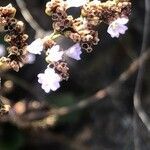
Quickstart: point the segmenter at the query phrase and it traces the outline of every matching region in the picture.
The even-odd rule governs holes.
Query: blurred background
[[[100,100],[95,102],[93,102],[80,109],[76,108],[65,114],[56,116],[54,115],[47,117],[48,110],[55,110],[67,106],[67,108],[74,106],[81,101],[93,95],[98,91],[105,88],[118,79],[119,75],[126,70],[135,59],[139,57],[141,49],[143,36],[145,9],[144,7],[145,1],[132,1],[132,11],[128,27],[128,31],[118,39],[112,39],[107,32],[107,27],[105,24],[101,24],[98,29],[100,41],[98,45],[94,47],[94,51],[89,54],[83,52],[81,61],[68,60],[70,68],[70,77],[68,81],[61,84],[61,87],[58,91],[47,94],[40,88],[40,85],[37,81],[37,74],[44,71],[46,67],[44,56],[36,56],[34,63],[26,65],[17,73],[13,71],[7,71],[2,74],[2,88],[0,92],[5,100],[12,104],[11,116],[15,116],[13,109],[17,110],[18,116],[22,116],[20,124],[15,117],[10,119],[7,116],[0,120],[0,150],[29,150],[33,149],[38,150],[132,150],[136,149],[143,150],[150,150],[150,135],[145,125],[134,111],[133,102],[133,97],[137,75],[137,71],[128,78],[125,82],[113,84],[111,94]],[[47,0],[24,0],[27,8],[33,17],[41,28],[42,29],[36,32],[24,18],[15,0],[0,0],[0,6],[4,6],[10,3],[17,8],[16,18],[25,22],[26,26],[26,32],[29,36],[29,43],[31,43],[39,33],[40,34],[44,31],[46,33],[52,31],[52,25],[51,18],[44,13]],[[141,104],[146,114],[150,116],[150,78],[149,61],[146,61],[144,77],[142,84],[142,91],[140,95],[142,100]],[[80,10],[79,8],[73,8],[69,11],[74,15],[79,14]],[[59,42],[69,47],[70,43],[68,42],[62,43],[63,39],[59,39]],[[0,44],[6,46],[3,40],[2,36],[0,36]],[[147,48],[150,44],[150,43],[147,39]],[[32,125],[28,125],[28,122],[32,122]],[[47,120],[42,120],[45,116]]]

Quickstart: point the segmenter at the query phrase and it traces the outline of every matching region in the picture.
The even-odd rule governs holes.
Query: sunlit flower
[[[42,39],[39,38],[37,39],[30,44],[27,48],[28,51],[33,54],[39,54],[40,55],[43,49],[43,43]]]
[[[88,2],[90,1],[88,0],[67,0],[67,3],[68,7],[79,7],[84,5]]]
[[[80,56],[82,52],[81,49],[80,44],[78,43],[76,44],[75,44],[67,50],[66,50],[65,54],[71,58],[78,60],[82,59],[81,58]]]
[[[10,3],[5,7],[9,8],[13,7],[11,3]]]
[[[128,18],[118,18],[118,19],[112,22],[109,26],[107,30],[107,31],[111,36],[112,38],[117,37],[118,39],[119,35],[120,34],[124,34],[125,32],[128,28],[125,24],[127,24],[129,20]]]
[[[43,85],[41,85],[41,86],[43,90],[47,93],[51,92],[50,91],[50,90],[55,91],[60,87],[60,83],[59,82],[61,81],[61,77],[54,71],[55,70],[51,68],[47,68],[44,73],[42,73],[38,74],[38,82]]]
[[[29,53],[27,56],[27,63],[29,64],[33,64],[35,62],[36,56],[33,54]]]
[[[98,0],[93,0],[93,3],[97,4],[97,3],[102,1]]]
[[[62,56],[64,52],[62,51],[60,51],[60,46],[58,45],[53,46],[50,50],[49,48],[47,51],[48,56],[46,58],[47,61],[54,62],[55,61],[56,62],[62,59]]]
[[[6,51],[5,53],[5,49],[4,45],[0,44],[0,57],[5,55]]]

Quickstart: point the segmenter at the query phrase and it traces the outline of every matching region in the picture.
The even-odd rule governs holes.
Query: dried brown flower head
[[[8,43],[9,45],[8,49],[7,47],[8,56],[6,57],[2,57],[0,60],[0,61],[4,63],[8,63],[12,69],[16,70],[14,71],[19,71],[19,67],[20,68],[25,64],[26,60],[27,53],[26,49],[27,43],[28,35],[24,33],[24,24],[22,21],[18,21],[18,20],[13,17],[15,17],[16,9],[10,4],[4,7],[0,7],[0,28],[2,32],[6,32],[6,34],[4,37],[4,41]]]

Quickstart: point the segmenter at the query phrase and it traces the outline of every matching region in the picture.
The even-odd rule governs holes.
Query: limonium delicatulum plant
[[[124,34],[128,28],[126,25],[128,22],[131,9],[131,3],[127,0],[110,0],[103,2],[96,0],[88,1],[90,0],[65,0],[52,0],[49,2],[47,2],[45,11],[47,15],[51,17],[53,22],[53,33],[41,39],[42,38],[35,39],[29,46],[26,42],[28,36],[24,32],[24,26],[23,22],[17,21],[14,17],[16,12],[15,8],[10,5],[4,7],[0,7],[0,31],[10,31],[3,39],[11,45],[7,49],[8,53],[8,57],[2,57],[0,62],[7,62],[10,66],[12,68],[17,71],[25,64],[26,57],[28,53],[40,55],[45,52],[45,60],[47,63],[47,67],[44,72],[37,75],[38,81],[41,85],[42,89],[47,93],[51,91],[56,91],[60,86],[60,82],[63,80],[68,80],[69,76],[69,69],[68,65],[66,61],[67,57],[69,57],[76,60],[80,60],[83,49],[88,53],[93,52],[93,45],[98,45],[99,39],[97,28],[102,22],[108,25],[107,33],[113,38],[119,38],[120,34]],[[59,36],[63,36],[66,38],[70,39],[75,43],[71,47],[67,49],[63,49],[60,45],[57,44],[56,40]],[[71,7],[81,7],[81,13],[79,18],[75,18],[71,15],[67,15],[67,10]]]

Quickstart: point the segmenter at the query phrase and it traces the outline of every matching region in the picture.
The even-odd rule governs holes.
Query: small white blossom
[[[61,81],[61,77],[54,71],[55,70],[51,68],[47,68],[44,73],[42,73],[38,74],[38,82],[43,85],[41,85],[41,86],[43,90],[47,93],[51,92],[50,91],[50,90],[55,91],[60,87],[60,83],[59,82]]]
[[[29,53],[27,56],[27,63],[29,64],[33,64],[35,62],[36,56],[33,54]]]
[[[0,57],[4,56],[6,53],[4,45],[0,44]]]
[[[68,7],[79,7],[84,5],[88,2],[90,1],[88,0],[67,0],[67,3]]]
[[[40,55],[43,49],[43,43],[42,39],[39,38],[37,39],[30,44],[27,48],[28,51],[33,54],[39,54]]]
[[[98,0],[93,0],[93,3],[97,4],[97,3],[102,1]]]
[[[5,7],[9,8],[13,7],[11,3],[10,3]]]
[[[118,39],[119,35],[120,34],[124,34],[125,32],[128,28],[126,25],[128,23],[129,19],[127,18],[118,18],[118,19],[112,22],[109,26],[107,30],[107,31],[111,36],[112,38],[117,37]]]
[[[47,50],[48,55],[46,59],[46,60],[51,62],[55,61],[56,62],[62,59],[62,57],[64,53],[63,51],[58,51],[60,50],[60,46],[58,45],[53,46],[52,48]]]
[[[81,58],[80,56],[82,52],[81,49],[80,44],[78,43],[76,44],[75,44],[67,50],[66,50],[65,54],[71,58],[78,60],[82,59]]]

